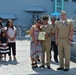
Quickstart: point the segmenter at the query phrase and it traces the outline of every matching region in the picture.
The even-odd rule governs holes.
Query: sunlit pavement
[[[8,56],[7,54],[7,58],[6,62],[2,61],[0,61],[0,75],[76,75],[76,63],[71,61],[70,64],[71,62],[70,70],[66,72],[62,71],[57,71],[57,67],[59,66],[59,63],[54,62],[53,58],[53,56],[50,64],[51,68],[52,69],[42,68],[44,69],[39,68],[33,69],[31,68],[30,53],[30,40],[17,40],[16,44],[17,42],[17,61],[13,61],[13,58],[12,61],[8,61]],[[40,66],[40,63],[37,65]],[[53,55],[53,52],[52,53]]]

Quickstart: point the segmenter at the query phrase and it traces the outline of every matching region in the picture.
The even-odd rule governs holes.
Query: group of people
[[[58,55],[59,53],[59,58],[60,66],[56,69],[58,70],[69,71],[70,65],[70,45],[72,42],[72,38],[74,31],[74,29],[73,24],[71,20],[67,19],[66,14],[66,12],[62,10],[60,14],[61,15],[61,19],[57,21],[56,22],[56,18],[54,17],[51,18],[51,23],[52,21],[51,25],[49,24],[48,23],[48,16],[43,16],[42,21],[41,19],[37,19],[35,23],[31,28],[30,33],[31,39],[30,48],[30,52],[31,64],[32,68],[37,68],[38,66],[37,63],[38,60],[41,55],[41,65],[39,67],[40,68],[48,67],[46,68],[50,69],[50,61],[52,56],[51,53],[52,47],[54,51],[54,58],[55,62],[58,62]],[[45,32],[47,33],[43,36],[45,36],[45,40],[40,40],[38,39],[40,31],[41,32]],[[46,58],[46,64],[45,61],[45,56]],[[45,55],[46,52],[46,57]],[[64,60],[65,57],[65,62]]]
[[[8,54],[10,62],[12,60],[12,56],[13,54],[13,60],[16,60],[16,41],[15,43],[16,35],[16,29],[13,25],[13,21],[10,19],[9,19],[4,27],[3,28],[2,22],[2,18],[0,18],[0,61],[6,61],[6,54]],[[11,53],[11,47],[12,48],[12,55]]]
[[[56,18],[55,17],[51,17],[51,26],[48,22],[49,17],[47,16],[43,16],[42,21],[41,19],[37,19],[34,25],[33,24],[30,30],[31,41],[30,46],[30,52],[31,64],[32,68],[36,68],[38,67],[37,62],[40,61],[39,58],[40,56],[41,58],[41,65],[39,67],[42,68],[47,67],[48,69],[52,68],[50,66],[51,57],[52,59],[51,50],[55,51],[54,52],[54,58],[55,62],[58,62],[58,56],[59,54],[59,58],[60,66],[56,69],[58,70],[69,71],[70,65],[70,44],[72,43],[72,39],[74,31],[74,29],[73,24],[71,20],[67,19],[66,14],[66,12],[65,11],[61,11],[60,16],[61,14],[61,19],[56,21]],[[13,24],[13,22],[10,18],[7,22],[4,28],[2,25],[2,18],[0,18],[0,60],[2,60],[4,56],[4,61],[6,61],[6,54],[10,55],[9,56],[9,60],[12,60],[12,56],[13,54],[13,60],[16,60],[16,41],[15,43],[16,37],[16,29]],[[44,34],[45,39],[44,40],[40,40],[38,39],[40,31],[41,32],[45,32],[45,36]],[[12,49],[12,55],[11,53],[11,48]],[[46,58],[46,63],[45,60],[45,56]],[[45,54],[46,52],[46,56]],[[65,57],[65,61],[64,59]]]

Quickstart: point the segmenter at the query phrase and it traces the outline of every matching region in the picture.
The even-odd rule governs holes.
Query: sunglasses
[[[40,22],[36,22],[40,24],[42,23]]]
[[[50,21],[54,21],[56,20],[52,20]]]

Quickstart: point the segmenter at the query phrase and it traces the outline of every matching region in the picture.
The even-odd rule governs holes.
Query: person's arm
[[[56,45],[58,45],[58,32],[57,23],[55,26],[55,37]]]
[[[2,45],[1,40],[0,41],[0,45]]]
[[[9,39],[5,38],[6,42],[6,45],[2,45],[5,49],[8,45],[8,40]]]
[[[6,46],[8,46],[8,40],[6,36]]]
[[[12,39],[11,38],[8,34],[8,28],[7,27],[3,28],[5,29],[5,32],[8,39]]]
[[[70,45],[73,41],[72,36],[73,38],[74,30],[71,30],[70,33],[69,39],[69,43]]]
[[[55,29],[53,27],[51,30],[51,37],[55,36]]]
[[[58,31],[56,31],[55,35],[56,45],[58,45]]]
[[[11,40],[12,39],[8,34],[7,30],[5,31],[7,38]]]
[[[13,41],[16,37],[16,33],[17,35],[16,30],[17,30],[16,27],[13,27],[15,32],[14,36],[11,40]]]
[[[16,34],[17,34],[15,30],[14,40],[16,38]]]
[[[74,30],[71,30],[70,33],[69,40],[73,40],[72,39],[74,33]]]
[[[69,44],[71,44],[73,40],[72,39],[74,33],[74,29],[72,21],[70,23],[70,29],[69,40]]]
[[[16,31],[15,29],[15,33],[13,38],[11,38],[12,42],[16,37]]]

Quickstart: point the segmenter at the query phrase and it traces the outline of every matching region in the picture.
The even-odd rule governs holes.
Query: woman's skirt
[[[33,59],[34,58],[38,56],[41,56],[42,54],[42,50],[40,41],[38,41],[38,45],[37,45],[32,41],[31,40],[30,49],[30,55]]]

